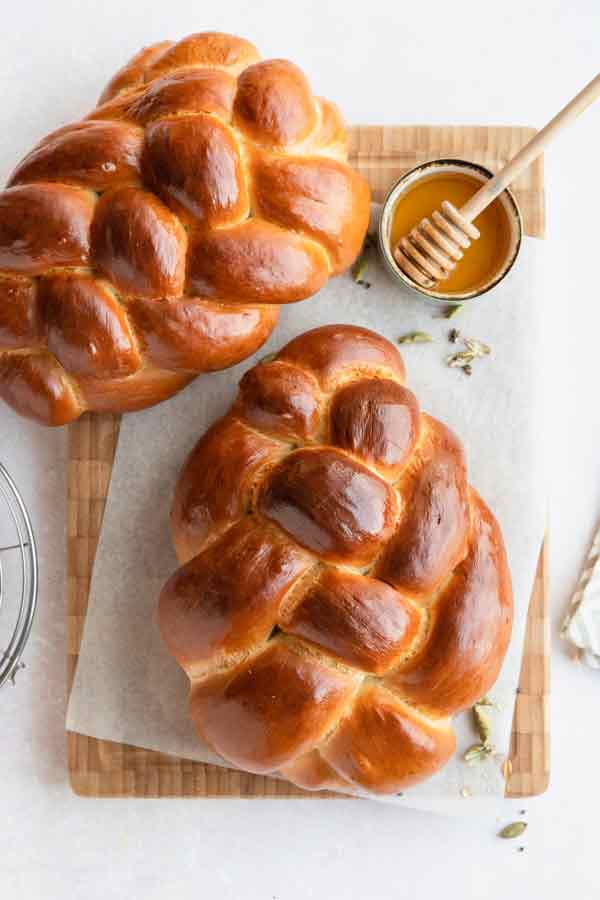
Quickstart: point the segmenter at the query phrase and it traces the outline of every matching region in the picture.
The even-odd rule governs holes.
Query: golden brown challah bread
[[[182,566],[163,587],[160,603],[160,626],[165,643],[191,680],[190,711],[201,737],[226,760],[253,773],[279,773],[303,788],[378,793],[396,792],[431,775],[447,761],[456,747],[450,716],[478,700],[494,683],[508,645],[512,620],[512,594],[503,541],[497,521],[468,482],[462,445],[447,427],[420,411],[416,398],[404,385],[404,364],[396,349],[377,334],[354,326],[327,326],[310,331],[289,343],[272,361],[259,363],[243,377],[234,407],[204,435],[190,455],[177,483],[172,514],[174,541]]]
[[[262,61],[252,43],[226,34],[204,33],[144,49],[112,79],[91,116],[46,136],[18,165],[0,199],[0,396],[23,415],[56,426],[73,420],[86,410],[119,412],[143,408],[171,396],[199,373],[228,367],[255,351],[271,333],[279,315],[279,304],[303,300],[351,263],[359,251],[369,219],[369,191],[366,182],[347,165],[347,133],[335,106],[314,96],[302,71],[285,60]]]

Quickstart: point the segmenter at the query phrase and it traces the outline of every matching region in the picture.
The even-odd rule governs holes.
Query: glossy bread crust
[[[0,396],[21,414],[48,425],[63,425],[88,410],[122,412],[161,402],[201,373],[232,366],[257,350],[276,326],[281,304],[304,300],[352,263],[360,250],[369,219],[370,195],[366,181],[347,164],[347,132],[336,106],[314,95],[304,73],[289,60],[262,60],[251,42],[226,34],[206,32],[146,47],[111,79],[96,108],[82,121],[59,128],[40,141],[16,167],[0,199]]]
[[[190,713],[201,737],[231,764],[259,773],[278,773],[309,790],[331,789],[351,793],[381,794],[397,792],[434,774],[455,751],[452,715],[484,696],[497,677],[512,630],[512,593],[502,535],[492,514],[468,483],[462,443],[446,426],[420,411],[416,398],[404,384],[404,365],[396,347],[367,329],[343,325],[310,330],[245,374],[232,409],[199,440],[178,478],[172,510],[172,530],[181,566],[161,593],[159,619],[166,646],[191,679]]]

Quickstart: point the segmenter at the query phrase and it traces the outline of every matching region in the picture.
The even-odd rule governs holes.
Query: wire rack
[[[22,665],[20,659],[31,630],[37,601],[38,573],[37,552],[29,515],[17,487],[4,466],[0,462],[0,687],[9,680],[14,681],[16,672]]]

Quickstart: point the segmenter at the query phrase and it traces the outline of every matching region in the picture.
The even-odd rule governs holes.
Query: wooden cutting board
[[[307,793],[283,781],[171,757],[160,753],[68,732],[68,764],[72,788],[80,795],[102,797],[322,797],[335,795]],[[71,690],[86,614],[91,574],[107,495],[120,422],[118,415],[86,415],[70,426],[68,505],[68,686]],[[357,126],[351,130],[351,162],[370,182],[374,200],[382,201],[392,183],[408,169],[433,158],[457,157],[477,162],[497,171],[535,132],[524,127],[452,126],[416,126],[402,127]],[[507,797],[536,796],[547,788],[549,777],[549,722],[548,709],[550,636],[547,579],[547,554],[543,547],[531,598],[519,691],[517,696],[509,756],[512,770],[507,782]],[[526,235],[544,237],[543,162],[539,158],[513,187],[522,213]]]

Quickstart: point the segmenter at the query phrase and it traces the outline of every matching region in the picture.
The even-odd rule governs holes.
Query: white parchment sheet
[[[67,715],[67,729],[180,756],[223,764],[200,743],[187,717],[187,678],[164,648],[157,629],[157,597],[164,582],[177,565],[170,538],[168,517],[172,492],[179,469],[198,438],[229,407],[242,374],[259,359],[310,328],[327,323],[352,323],[374,329],[392,341],[410,330],[428,331],[436,342],[401,347],[407,367],[407,385],[416,393],[422,408],[451,426],[462,440],[468,453],[469,479],[498,517],[506,541],[513,582],[516,614],[510,648],[499,680],[490,695],[501,707],[494,715],[494,742],[499,751],[508,751],[515,693],[518,682],[528,604],[545,523],[545,488],[542,431],[542,355],[540,332],[543,298],[539,282],[543,245],[534,239],[525,239],[516,266],[500,287],[473,303],[448,322],[434,308],[400,289],[373,254],[367,277],[373,285],[368,290],[354,283],[348,274],[332,280],[315,298],[283,308],[280,323],[268,343],[253,357],[227,371],[200,377],[179,395],[155,408],[123,418],[93,578],[83,642]],[[497,761],[468,767],[461,753],[476,740],[468,714],[456,718],[458,754],[438,775],[393,801],[415,807],[445,810],[453,800],[466,812],[478,805],[459,796],[466,786],[474,797],[502,797],[505,785]],[[446,366],[444,358],[455,349],[446,338],[451,327],[491,345],[492,356],[474,362],[472,377]]]

